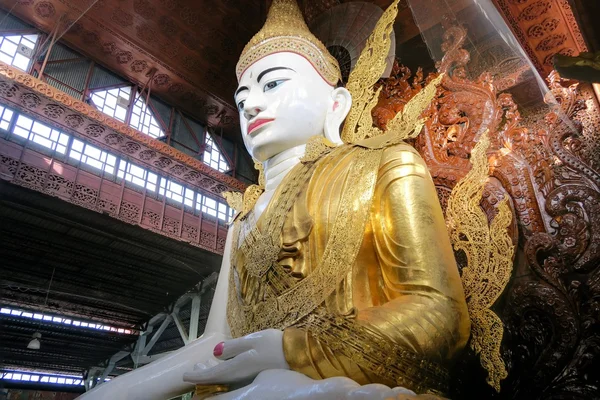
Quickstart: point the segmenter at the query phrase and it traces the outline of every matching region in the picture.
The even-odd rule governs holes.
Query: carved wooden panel
[[[29,148],[20,144],[0,139],[0,179],[58,198],[75,205],[104,214],[130,224],[137,225],[154,232],[218,254],[222,254],[227,233],[227,227],[217,225],[216,218],[205,215],[196,215],[194,208],[158,197],[152,192],[144,190],[140,187],[117,179],[113,175],[98,176],[98,170],[73,163],[66,156],[54,158]]]
[[[557,53],[565,55],[576,55],[583,51],[588,51],[587,45],[575,16],[569,0],[493,0],[504,16],[517,38],[540,73],[547,75],[552,69],[552,57]]]
[[[454,26],[447,31],[447,52],[441,68],[446,74],[435,101],[425,113],[429,118],[422,133],[414,143],[430,168],[443,207],[452,188],[468,171],[470,152],[484,129],[489,129],[492,143],[488,153],[491,175],[481,205],[490,217],[495,213],[494,205],[507,195],[515,217],[512,236],[518,247],[511,281],[495,307],[505,326],[502,353],[509,375],[502,383],[502,391],[497,393],[485,383],[485,374],[476,355],[468,349],[454,370],[453,398],[552,399],[592,399],[600,397],[600,172],[600,123],[600,109],[590,87],[564,82],[554,73],[549,76],[549,86],[560,104],[526,120],[521,115],[510,94],[499,92],[488,72],[473,80],[466,78],[467,61],[461,48],[466,32]],[[396,66],[394,77],[381,82],[383,90],[374,115],[377,124],[383,127],[428,80],[418,71],[413,78],[407,69]],[[562,122],[558,115],[565,115],[572,119],[573,125]],[[457,257],[459,268],[465,261]]]
[[[0,97],[4,103],[22,111],[63,130],[81,137],[87,141],[114,154],[125,154],[137,164],[187,186],[197,187],[213,196],[221,197],[221,192],[231,189],[243,191],[246,185],[241,182],[210,167],[198,160],[187,155],[104,114],[93,107],[77,100],[27,74],[0,62]]]

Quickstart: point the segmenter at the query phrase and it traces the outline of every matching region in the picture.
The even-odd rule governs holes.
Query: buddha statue
[[[228,390],[217,399],[386,398],[402,393],[445,395],[449,386],[447,368],[466,344],[471,330],[466,301],[448,233],[433,181],[423,160],[413,148],[402,141],[383,136],[348,140],[361,117],[350,90],[339,85],[340,67],[321,42],[310,33],[294,0],[274,0],[263,28],[244,49],[237,66],[238,89],[235,94],[244,144],[262,170],[260,184],[249,187],[245,194],[227,196],[238,212],[230,228],[215,295],[204,335],[186,347],[88,392],[83,399],[167,399],[197,385],[200,393],[216,393]],[[416,121],[409,130],[420,129]]]

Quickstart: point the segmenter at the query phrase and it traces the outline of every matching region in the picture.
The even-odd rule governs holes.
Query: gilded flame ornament
[[[472,151],[471,156],[472,170],[452,189],[446,212],[452,242],[456,251],[465,251],[469,265],[462,270],[462,280],[472,326],[472,335],[470,344],[474,351],[480,355],[481,364],[488,373],[487,382],[499,392],[501,380],[507,377],[507,372],[500,353],[500,347],[503,335],[503,323],[491,308],[504,290],[511,276],[515,247],[508,232],[508,228],[512,220],[512,214],[506,198],[501,201],[498,207],[498,213],[488,226],[487,217],[480,205],[485,185],[488,178],[489,165],[486,152],[490,144],[487,130]]]

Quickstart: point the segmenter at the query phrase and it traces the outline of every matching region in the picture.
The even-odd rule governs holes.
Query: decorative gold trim
[[[325,47],[309,30],[295,0],[274,0],[269,10],[266,22],[262,28],[250,41],[245,47],[236,66],[236,72],[238,81],[245,70],[256,61],[269,55],[280,52],[291,52],[299,54],[307,59],[330,85],[335,86],[341,77],[340,67],[337,61],[328,51]]]
[[[472,326],[470,344],[474,351],[480,355],[481,363],[488,373],[487,382],[499,392],[500,388],[500,381],[507,377],[507,372],[500,353],[500,347],[503,335],[503,321],[490,309],[504,290],[511,276],[515,248],[507,229],[513,219],[507,197],[501,201],[498,207],[498,213],[489,226],[487,217],[480,204],[489,172],[489,166],[486,152],[490,144],[487,130],[472,151],[471,156],[472,167],[468,174],[455,186],[448,201],[447,216],[450,235],[455,251],[465,251],[469,265],[462,270],[462,280]]]
[[[355,143],[360,140],[383,133],[380,129],[373,127],[373,121],[371,112],[377,103],[381,89],[373,90],[374,85],[381,77],[387,65],[386,60],[391,43],[391,35],[393,28],[393,23],[397,15],[399,0],[395,0],[385,11],[377,23],[358,59],[354,68],[350,74],[346,87],[352,95],[352,106],[345,122],[341,137],[347,143]]]
[[[210,398],[220,393],[225,393],[229,391],[229,387],[226,385],[196,385],[193,400],[202,400]]]
[[[239,285],[236,281],[235,260],[236,250],[232,251],[232,271],[229,275],[229,295],[227,311],[232,335],[237,337],[268,328],[281,329],[291,326],[321,305],[347,273],[353,264],[361,244],[375,186],[382,149],[373,150],[360,147],[338,146],[329,156],[346,151],[355,152],[355,161],[348,179],[349,182],[362,182],[362,185],[350,185],[343,194],[340,203],[342,208],[334,224],[321,260],[314,272],[278,296],[274,296],[252,304],[244,304],[239,295]],[[238,219],[234,225],[234,246],[238,246],[237,238],[242,220]],[[354,209],[352,200],[361,197],[367,200],[362,208]]]

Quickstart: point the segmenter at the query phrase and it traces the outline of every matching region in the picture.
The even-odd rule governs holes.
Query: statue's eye
[[[238,103],[238,111],[241,112],[244,110],[245,101],[243,100]]]
[[[265,84],[264,89],[265,92],[273,89],[277,87],[287,80],[275,80],[277,81],[272,81]]]

